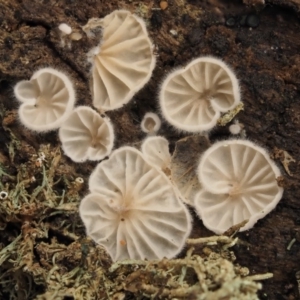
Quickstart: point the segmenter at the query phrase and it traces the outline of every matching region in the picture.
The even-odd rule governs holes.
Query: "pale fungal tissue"
[[[64,36],[65,35],[70,35],[72,33],[72,29],[69,25],[65,23],[61,23],[58,27],[58,28]]]
[[[161,126],[161,121],[158,115],[154,113],[150,112],[149,112],[147,113],[146,113],[142,120],[141,124],[141,128],[143,132],[147,133],[149,135],[154,135],[157,133]]]
[[[149,38],[144,21],[128,11],[124,10],[116,10],[102,19],[91,19],[83,28],[87,33],[99,26],[102,28],[102,39],[98,47],[92,49],[88,55],[91,56],[92,66],[92,80],[91,87],[93,98],[93,105],[102,112],[119,108],[131,100],[134,94],[142,88],[149,80],[155,65],[155,57],[153,53],[153,45]]]
[[[191,184],[190,179],[189,171],[186,170],[191,168],[189,166],[184,169],[176,158],[172,162],[172,158],[169,149],[169,143],[167,139],[161,136],[151,136],[146,138],[143,142],[141,146],[141,150],[144,155],[145,159],[160,170],[167,176],[175,191],[179,198],[180,199],[187,204],[192,205],[192,195],[194,191],[198,187],[199,183],[197,178],[195,179],[196,183]],[[179,176],[179,169],[181,170],[181,174]]]
[[[224,62],[219,59],[208,57],[201,57],[194,60],[185,67],[176,70],[168,75],[162,84],[159,97],[159,101],[162,112],[167,121],[177,129],[190,132],[199,132],[211,130],[216,124],[221,114],[234,108],[240,101],[240,91],[238,81],[234,73]]]
[[[152,164],[160,169],[165,173],[168,175],[170,174],[170,170],[171,156],[169,150],[169,142],[164,137],[160,136],[155,136],[153,137],[149,137],[144,140],[141,147],[141,150],[147,160]]]
[[[221,234],[231,227],[244,221],[248,220],[247,224],[240,229],[243,231],[252,228],[257,221],[274,209],[281,198],[283,193],[283,188],[279,186],[276,179],[281,175],[280,170],[270,158],[267,151],[254,143],[246,140],[226,140],[215,143],[212,147],[205,151],[200,160],[198,168],[198,174],[199,180],[202,186],[202,190],[197,194],[194,205],[205,226],[216,233]]]
[[[19,117],[23,125],[32,130],[40,132],[54,130],[58,128],[66,119],[72,111],[75,103],[75,93],[73,85],[68,76],[63,73],[52,68],[43,68],[34,73],[29,81],[25,80],[18,82],[14,88],[14,93],[17,99],[22,103],[19,108]]]
[[[65,47],[63,46],[67,45],[69,49],[72,47],[72,41],[78,41],[82,39],[82,35],[80,32],[76,31],[74,32],[72,28],[67,24],[65,23],[61,23],[58,27],[59,30],[60,42],[61,47]]]
[[[88,160],[101,160],[110,154],[112,150],[114,142],[114,132],[113,127],[108,117],[101,117],[101,115],[89,107],[78,106],[71,114],[61,127],[59,131],[59,137],[62,143],[62,148],[65,154],[71,158],[74,162],[82,162]]]
[[[240,133],[242,129],[240,125],[238,124],[231,124],[229,127],[229,131],[232,135],[236,135],[240,134]]]
[[[242,134],[244,126],[243,124],[239,123],[239,121],[238,120],[234,120],[233,124],[230,125],[228,129],[229,129],[229,132],[233,135],[237,135]]]
[[[79,209],[80,215],[84,223],[88,235],[107,250],[113,261],[128,259],[145,259],[152,260],[173,257],[181,251],[191,230],[191,218],[187,209],[177,196],[167,177],[155,167],[148,163],[141,152],[131,147],[121,147],[113,152],[107,160],[100,162],[89,178],[89,185],[90,193],[81,202]]]

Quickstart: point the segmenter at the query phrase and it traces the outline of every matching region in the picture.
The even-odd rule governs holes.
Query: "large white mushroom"
[[[18,82],[14,88],[14,93],[17,99],[22,103],[18,111],[20,119],[23,125],[32,130],[40,132],[57,129],[66,119],[72,111],[75,103],[75,92],[71,80],[63,73],[52,68],[43,68],[34,73],[29,81],[25,80]]]
[[[88,33],[92,30],[98,27],[102,28],[102,39],[98,47],[91,50],[89,54],[92,65],[92,82],[91,86],[93,97],[93,105],[101,111],[106,111],[116,109],[121,107],[129,101],[137,91],[138,91],[147,83],[150,78],[155,65],[155,59],[152,42],[150,41],[144,21],[135,15],[125,10],[116,10],[102,19],[92,19],[82,28]]]
[[[191,229],[191,218],[187,209],[179,199],[167,177],[156,168],[149,164],[140,151],[130,147],[123,147],[114,151],[109,158],[98,165],[91,175],[89,182],[90,193],[81,202],[79,211],[86,228],[87,234],[98,243],[104,246],[114,261],[126,259],[160,259],[164,257],[171,258],[180,252]]]
[[[224,62],[219,59],[208,57],[200,57],[184,67],[176,70],[168,75],[162,84],[159,97],[159,101],[162,113],[166,120],[177,129],[192,132],[198,132],[207,131],[213,128],[216,124],[218,119],[222,113],[232,109],[240,102],[240,93],[238,81],[234,73]]]
[[[283,188],[278,185],[277,179],[281,174],[279,169],[270,158],[266,150],[247,140],[224,140],[216,143],[206,151],[201,158],[198,169],[198,177],[203,189],[197,195],[194,203],[195,207],[205,226],[216,233],[221,234],[234,225],[241,223],[243,221],[248,220],[247,224],[240,231],[246,230],[254,226],[257,221],[273,210],[281,198],[283,193]]]

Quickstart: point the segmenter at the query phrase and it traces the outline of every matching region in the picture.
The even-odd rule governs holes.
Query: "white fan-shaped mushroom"
[[[29,82],[25,80],[18,82],[14,89],[14,93],[17,99],[22,103],[19,109],[19,116],[22,123],[28,128],[39,132],[53,130],[58,128],[68,116],[71,112],[74,106],[75,100],[75,92],[72,84],[69,78],[63,73],[52,68],[44,68],[34,73]]]
[[[62,143],[62,147],[66,155],[76,162],[82,162],[88,159],[91,160],[100,160],[109,155],[112,151],[114,140],[114,133],[112,125],[110,121],[107,117],[102,118],[99,113],[88,107],[78,106],[71,114],[61,127],[59,131],[59,136]]]
[[[277,204],[281,198],[283,193],[283,188],[278,186],[276,179],[281,175],[280,171],[273,161],[269,157],[268,153],[262,148],[249,141],[243,140],[229,140],[216,143],[205,152],[202,157],[198,169],[198,176],[203,188],[196,197],[195,206],[206,227],[215,232],[221,234],[231,227],[245,220],[250,220],[241,230],[246,230],[254,226],[258,219],[262,218],[272,210]]]
[[[161,126],[161,121],[157,114],[150,112],[149,112],[145,114],[141,123],[141,127],[142,131],[150,135],[157,133]]]
[[[141,148],[142,152],[147,160],[151,163],[159,168],[167,174],[170,173],[170,169],[171,157],[169,150],[169,145],[168,141],[164,137],[158,136],[152,136],[154,137],[150,137],[146,138],[142,144]]]
[[[111,110],[119,108],[128,102],[138,90],[139,90],[147,83],[151,76],[155,63],[155,57],[153,53],[153,46],[149,38],[144,21],[128,11],[124,10],[116,10],[102,19],[91,19],[88,24],[84,26],[84,30],[88,31],[91,29],[99,26],[103,28],[102,35],[102,40],[99,46],[92,51],[92,79],[93,105],[98,109],[104,111]]]
[[[112,153],[109,159],[100,163],[93,172],[90,178],[89,183],[91,194],[87,195],[82,201],[79,209],[80,215],[85,225],[88,235],[98,243],[105,247],[114,261],[125,259],[159,259],[164,257],[171,258],[180,252],[191,229],[191,218],[186,208],[177,197],[170,183],[165,175],[146,161],[141,152],[131,147],[122,147]]]
[[[235,107],[240,101],[240,94],[238,81],[232,70],[223,62],[218,59],[210,57],[202,57],[194,60],[185,67],[177,70],[168,75],[161,86],[160,97],[160,106],[163,114],[168,122],[178,129],[192,132],[211,130],[216,124],[221,112],[225,112]]]

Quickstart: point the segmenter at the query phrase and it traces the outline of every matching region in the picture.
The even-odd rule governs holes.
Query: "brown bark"
[[[20,125],[16,117],[17,104],[12,93],[12,87],[18,80],[28,79],[36,69],[46,66],[56,67],[69,73],[74,78],[77,94],[77,103],[91,105],[91,98],[88,81],[89,75],[89,66],[86,59],[86,53],[97,44],[97,40],[88,39],[81,28],[91,17],[102,17],[118,8],[124,8],[136,13],[147,20],[151,37],[157,48],[157,65],[150,81],[143,90],[138,93],[130,103],[120,110],[108,113],[114,124],[117,136],[116,147],[126,144],[137,143],[144,137],[138,126],[147,111],[158,111],[157,95],[160,82],[169,71],[188,62],[193,58],[202,55],[213,55],[221,58],[236,70],[241,86],[242,97],[245,107],[236,117],[245,127],[247,138],[269,149],[282,169],[285,189],[284,196],[274,211],[257,223],[253,229],[238,235],[242,242],[234,248],[239,263],[249,268],[252,274],[270,272],[274,273],[274,278],[264,282],[260,299],[298,299],[298,288],[295,273],[300,270],[300,123],[300,26],[299,20],[300,0],[270,0],[263,4],[257,3],[262,1],[225,1],[169,0],[167,9],[162,11],[151,9],[159,7],[159,1],[103,1],[89,0],[85,1],[59,0],[42,1],[32,0],[0,0],[0,99],[2,107],[2,121],[24,145],[23,152],[15,153],[14,164],[18,164],[29,157],[30,153],[23,153],[32,147],[36,149],[43,143],[51,143],[52,147],[59,144],[55,133],[50,133],[43,136],[29,132]],[[66,23],[82,34],[82,39],[71,42],[71,48],[61,46],[61,41],[57,27],[61,23]],[[7,146],[11,141],[11,136],[1,127],[0,138],[2,143],[0,161],[8,169],[14,170],[16,166],[10,164],[10,155]],[[69,172],[86,179],[94,164],[76,165],[69,161],[70,168]],[[169,139],[173,150],[176,141],[183,137],[165,123],[160,133]],[[193,237],[198,237],[211,235],[204,227],[201,221],[195,215]],[[227,128],[219,127],[212,131],[210,135],[211,141],[227,138],[229,134]],[[296,161],[289,164],[290,176],[285,169],[281,161],[282,151],[287,151]],[[295,242],[288,251],[287,247],[294,238]],[[251,27],[258,19],[259,23],[257,27]]]

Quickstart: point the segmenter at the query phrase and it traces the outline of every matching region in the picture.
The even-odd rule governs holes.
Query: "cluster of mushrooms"
[[[156,259],[173,257],[181,251],[191,230],[192,220],[186,204],[193,206],[206,227],[218,234],[243,221],[249,220],[241,230],[247,230],[274,208],[283,195],[283,188],[278,186],[276,179],[281,172],[264,149],[250,141],[241,138],[219,141],[206,150],[195,164],[197,168],[195,175],[197,184],[190,188],[174,176],[168,142],[164,137],[156,135],[162,122],[157,114],[150,112],[145,115],[141,125],[142,130],[149,134],[143,142],[140,150],[127,146],[114,150],[114,131],[112,122],[104,112],[120,108],[131,100],[134,94],[148,82],[155,66],[154,47],[149,37],[143,20],[125,10],[116,10],[102,19],[92,18],[82,29],[91,37],[94,30],[102,29],[102,41],[87,54],[92,66],[91,71],[93,105],[95,109],[87,106],[75,106],[75,91],[69,76],[52,68],[44,68],[34,73],[31,79],[18,82],[14,89],[15,96],[20,101],[19,114],[21,123],[31,130],[39,132],[59,129],[59,135],[64,153],[75,162],[90,160],[101,161],[90,176],[89,183],[90,193],[82,199],[79,210],[88,235],[107,250],[114,261],[126,259]],[[161,114],[167,122],[180,131],[195,133],[206,133],[214,127],[220,117],[240,104],[240,91],[238,81],[233,71],[222,60],[211,57],[199,57],[187,65],[172,72],[165,78],[160,88],[159,103]]]

